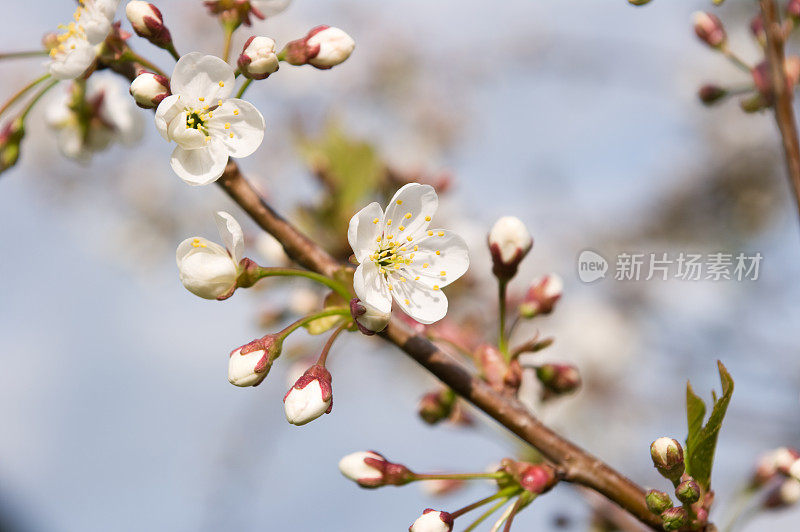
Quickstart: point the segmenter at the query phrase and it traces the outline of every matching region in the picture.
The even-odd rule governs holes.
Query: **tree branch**
[[[796,204],[800,213],[800,145],[793,107],[793,88],[788,84],[784,68],[785,53],[784,52],[785,36],[779,17],[775,0],[760,0],[761,11],[767,40],[766,55],[772,78],[773,102],[774,114],[782,139],[790,182],[793,188]]]
[[[448,386],[526,442],[535,447],[562,472],[564,480],[582,485],[596,491],[617,504],[652,529],[661,531],[661,520],[646,508],[643,489],[609,466],[569,441],[558,435],[539,421],[517,400],[499,393],[463,366],[454,358],[423,337],[415,334],[399,319],[394,318],[381,336],[399,347]],[[259,226],[280,241],[291,258],[307,268],[328,275],[340,270],[343,266],[269,207],[241,174],[236,163],[230,161],[218,183],[228,195],[248,213]]]

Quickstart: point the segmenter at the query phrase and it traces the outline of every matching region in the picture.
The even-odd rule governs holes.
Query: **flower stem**
[[[350,312],[349,308],[341,307],[333,307],[304,317],[291,324],[278,333],[284,340],[285,338],[299,328],[309,323],[325,317],[338,315],[349,316]]]
[[[4,53],[0,53],[0,60],[8,59],[23,58],[43,56],[48,55],[48,50],[32,50],[30,51],[25,51]]]
[[[435,480],[461,480],[484,479],[499,479],[508,476],[508,474],[504,472],[494,472],[492,473],[468,473],[446,474],[415,474],[413,479],[414,481]]]
[[[173,43],[171,42],[170,42],[165,49],[165,50],[169,52],[172,57],[177,61],[181,58],[177,51]]]
[[[328,277],[311,271],[291,268],[260,267],[257,274],[258,278],[278,276],[291,277],[304,277],[310,279],[326,286],[341,295],[345,300],[349,301],[352,296],[344,285]]]
[[[499,322],[498,345],[499,349],[506,359],[508,359],[508,345],[505,327],[506,323],[506,295],[507,281],[503,280],[498,280],[498,287],[499,313]]]
[[[736,54],[726,45],[720,49],[721,53],[736,66],[745,72],[750,73],[753,68],[749,65]]]
[[[462,508],[452,513],[451,514],[454,519],[488,503],[501,497],[509,497],[515,495],[519,488],[511,486],[494,494]]]
[[[316,363],[324,368],[326,363],[328,354],[334,342],[341,332],[346,329],[349,324],[346,323],[341,325],[331,334],[323,348],[321,353]]]
[[[9,107],[17,101],[29,91],[37,85],[50,77],[49,73],[42,76],[32,81],[12,95],[10,99],[6,101],[0,109],[0,116],[7,111]]]
[[[513,521],[515,517],[519,512],[529,501],[533,500],[534,496],[529,492],[527,492],[520,495],[513,507],[509,515],[504,528],[504,532],[510,532]]]
[[[237,27],[235,23],[229,22],[223,23],[224,35],[224,45],[222,59],[227,63],[229,60],[232,42],[232,37]]]
[[[52,88],[59,83],[59,80],[53,80],[42,88],[26,106],[20,116],[21,119],[24,120],[39,100]]]
[[[127,50],[122,54],[121,58],[123,61],[134,62],[140,64],[141,66],[150,70],[154,73],[160,75],[167,77],[165,73],[161,69],[151,62],[145,58],[136,53],[131,50]]]
[[[250,79],[247,79],[242,85],[239,90],[236,96],[236,98],[241,98],[244,94],[247,89],[252,82],[254,80]]]
[[[471,524],[463,531],[465,532],[470,532],[474,530],[481,523],[495,512],[507,502],[511,497],[507,495],[500,499],[497,503],[492,506],[482,514]]]

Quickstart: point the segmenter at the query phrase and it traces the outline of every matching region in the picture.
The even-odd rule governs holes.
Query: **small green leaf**
[[[711,479],[711,474],[718,435],[734,389],[734,383],[729,373],[723,364],[718,361],[718,365],[722,387],[722,394],[719,398],[712,390],[713,407],[707,422],[703,425],[706,409],[704,402],[693,391],[691,385],[687,382],[687,412],[688,434],[686,442],[685,456],[686,470],[701,486],[705,490],[709,490]]]

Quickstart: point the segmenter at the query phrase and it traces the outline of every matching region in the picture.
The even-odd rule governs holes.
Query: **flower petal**
[[[178,94],[189,100],[183,103],[194,104],[201,96],[209,102],[215,102],[219,99],[224,99],[231,94],[235,83],[234,69],[220,58],[198,52],[192,52],[181,57],[175,67],[171,81],[171,89],[174,94]]]
[[[190,185],[205,185],[215,181],[222,175],[228,160],[227,148],[217,139],[213,139],[203,148],[188,150],[177,145],[171,156],[171,166],[178,176]]]
[[[96,57],[96,52],[94,47],[87,41],[81,38],[71,38],[62,44],[65,51],[56,55],[49,63],[49,69],[50,73],[55,79],[64,80],[75,79],[86,71],[92,64]]]
[[[361,263],[367,261],[370,255],[377,247],[377,240],[381,234],[383,223],[383,211],[377,202],[373,202],[362,209],[351,218],[348,231],[348,240],[358,262]]]
[[[233,216],[224,211],[219,211],[215,213],[215,219],[219,233],[225,246],[237,265],[241,262],[244,246],[244,241],[243,232],[239,223],[235,220]]]
[[[448,301],[444,293],[440,290],[436,290],[406,277],[399,273],[394,272],[389,274],[389,280],[392,286],[391,294],[401,309],[413,319],[423,324],[430,324],[440,320],[446,315],[448,308]]]
[[[180,279],[183,285],[194,294],[207,299],[214,299],[230,290],[235,285],[238,272],[227,251],[220,245],[200,237],[185,239],[178,247],[176,251],[176,261],[178,266]]]
[[[426,236],[422,239],[414,242],[417,247],[413,254],[412,263],[405,268],[408,275],[413,276],[412,279],[430,288],[436,286],[441,288],[455,281],[467,271],[469,264],[469,257],[467,245],[461,237],[449,231],[440,229],[427,231],[433,236]]]
[[[391,303],[392,299],[387,286],[376,265],[372,261],[361,264],[357,268],[354,275],[354,289],[359,299],[381,312],[387,313],[391,311]]]
[[[396,234],[398,239],[413,236],[418,232],[426,229],[438,206],[438,196],[432,186],[415,183],[410,183],[399,189],[395,194],[386,209],[384,224],[384,234]]]
[[[157,107],[155,115],[155,123],[160,134],[165,140],[170,141],[168,129],[171,122],[183,111],[184,107],[180,101],[180,95],[170,95],[162,100]]]
[[[254,152],[260,145],[264,137],[265,123],[263,116],[251,103],[238,99],[227,99],[223,104],[213,111],[213,119],[209,120],[208,125],[211,134],[220,138],[228,148],[230,156],[236,158],[246,157]]]

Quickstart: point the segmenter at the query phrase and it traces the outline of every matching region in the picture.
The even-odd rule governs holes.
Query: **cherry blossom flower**
[[[356,294],[361,301],[383,313],[391,312],[392,297],[404,312],[419,323],[430,324],[446,316],[448,301],[441,289],[457,279],[466,272],[469,262],[467,246],[461,237],[449,231],[427,228],[438,206],[437,194],[432,186],[410,183],[397,191],[384,212],[377,203],[372,203],[354,215],[349,224],[348,239],[359,265],[354,275],[354,287]]]
[[[192,237],[181,242],[176,251],[176,257],[180,278],[185,288],[194,294],[205,299],[217,299],[227,297],[235,290],[238,276],[241,272],[240,263],[244,246],[243,233],[239,224],[228,212],[218,211],[215,216],[218,230],[225,247],[201,237]]]
[[[117,79],[110,76],[96,74],[90,79],[87,85],[86,95],[76,91],[75,86],[50,103],[46,111],[46,120],[49,126],[58,132],[57,142],[62,155],[82,162],[88,162],[93,154],[106,149],[116,141],[124,145],[132,145],[141,138],[143,125],[141,116],[129,97],[123,91]],[[75,111],[82,108],[82,112]]]
[[[97,55],[97,46],[105,40],[112,28],[112,24],[119,0],[81,0],[73,16],[74,21],[58,27],[63,32],[56,37],[55,44],[50,51],[49,71],[54,78],[62,80],[75,79],[86,71],[93,63]]]
[[[195,52],[183,56],[177,63],[171,79],[172,95],[161,101],[156,112],[155,123],[163,138],[178,143],[171,156],[171,166],[178,176],[191,185],[204,185],[216,181],[222,174],[230,156],[236,158],[246,157],[254,152],[262,142],[265,126],[263,116],[252,104],[240,99],[228,98],[233,89],[235,80],[233,68],[220,58]]]

